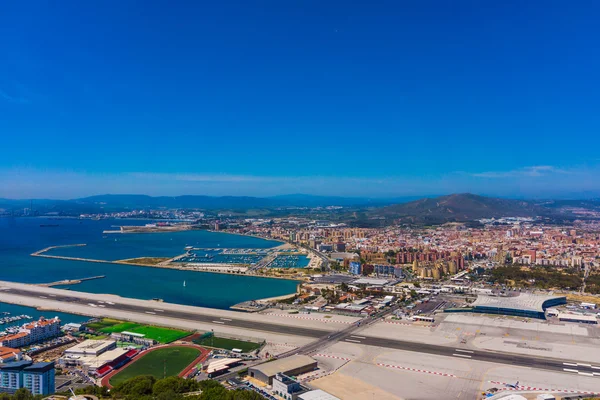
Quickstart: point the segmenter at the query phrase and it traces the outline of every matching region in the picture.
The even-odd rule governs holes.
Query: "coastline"
[[[269,249],[274,249],[281,246],[289,243],[285,241],[277,239],[270,238],[264,237],[258,235],[241,233],[235,232],[223,231],[219,231],[208,229],[203,229],[209,232],[218,233],[241,236],[251,237],[268,241],[278,242],[282,244],[281,245],[275,246]]]
[[[242,273],[228,272],[216,270],[207,270],[186,268],[184,266],[165,263],[161,263],[154,265],[130,262],[131,259],[120,260],[112,261],[108,260],[90,259],[76,257],[60,256],[43,254],[44,252],[56,247],[66,247],[64,246],[52,246],[30,254],[32,256],[37,257],[75,261],[97,263],[124,265],[151,268],[158,268],[178,270],[192,272],[208,273],[228,275],[239,276],[253,277],[267,279],[280,279],[293,281],[304,282],[302,279],[290,277],[289,278]],[[80,244],[76,246],[82,246],[85,244]],[[74,245],[67,245],[70,247]]]

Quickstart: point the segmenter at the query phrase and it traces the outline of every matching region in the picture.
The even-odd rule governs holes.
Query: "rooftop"
[[[85,340],[85,341],[64,351],[66,354],[71,353],[96,354],[101,352],[105,349],[112,346],[116,343],[114,340]]]
[[[557,300],[565,297],[563,296],[541,295],[537,295],[526,293],[522,293],[518,296],[508,297],[493,296],[480,294],[472,305],[472,307],[502,308],[505,309],[517,309],[525,311],[538,312],[544,312],[544,303],[550,300]]]
[[[235,364],[240,362],[242,360],[239,358],[222,358],[224,359],[219,359],[215,361],[213,361],[208,364],[207,371],[208,374],[223,370],[228,369],[230,365]]]
[[[30,372],[45,372],[54,369],[55,365],[54,362],[38,362],[26,367],[24,370]]]
[[[376,285],[386,285],[389,281],[388,279],[368,278],[360,278],[353,282],[353,284],[357,284]]]
[[[29,333],[25,332],[19,332],[19,333],[8,335],[1,338],[0,337],[0,342],[17,339],[23,337],[25,337],[29,335]]]
[[[266,363],[253,367],[252,368],[262,373],[266,376],[275,376],[278,372],[283,372],[283,373],[315,363],[317,362],[310,357],[305,355],[295,355],[293,356]]]
[[[56,317],[52,319],[45,319],[44,317],[40,317],[39,321],[35,321],[25,325],[24,326],[25,329],[32,329],[35,327],[40,327],[50,325],[57,323],[60,323],[60,318]]]

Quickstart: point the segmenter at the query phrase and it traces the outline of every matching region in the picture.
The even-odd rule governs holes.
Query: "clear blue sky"
[[[0,197],[22,198],[35,197],[67,198],[102,193],[273,195],[287,193],[302,193],[380,197],[460,192],[527,197],[600,195],[600,2],[594,1],[210,1],[118,1],[4,2],[0,8]]]

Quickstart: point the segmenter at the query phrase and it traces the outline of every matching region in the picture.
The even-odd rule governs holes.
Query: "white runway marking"
[[[455,354],[457,353],[453,354],[453,356],[468,358],[472,358],[471,357],[470,355],[462,354]]]

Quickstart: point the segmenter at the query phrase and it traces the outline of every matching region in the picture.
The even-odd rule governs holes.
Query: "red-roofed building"
[[[18,333],[6,336],[0,339],[0,346],[13,347],[22,347],[61,335],[60,324],[60,320],[56,317],[52,319],[46,319],[42,317],[37,321],[25,324],[21,327]]]
[[[7,347],[0,347],[0,363],[4,363],[16,361],[20,361],[22,357],[21,351],[18,349]]]

